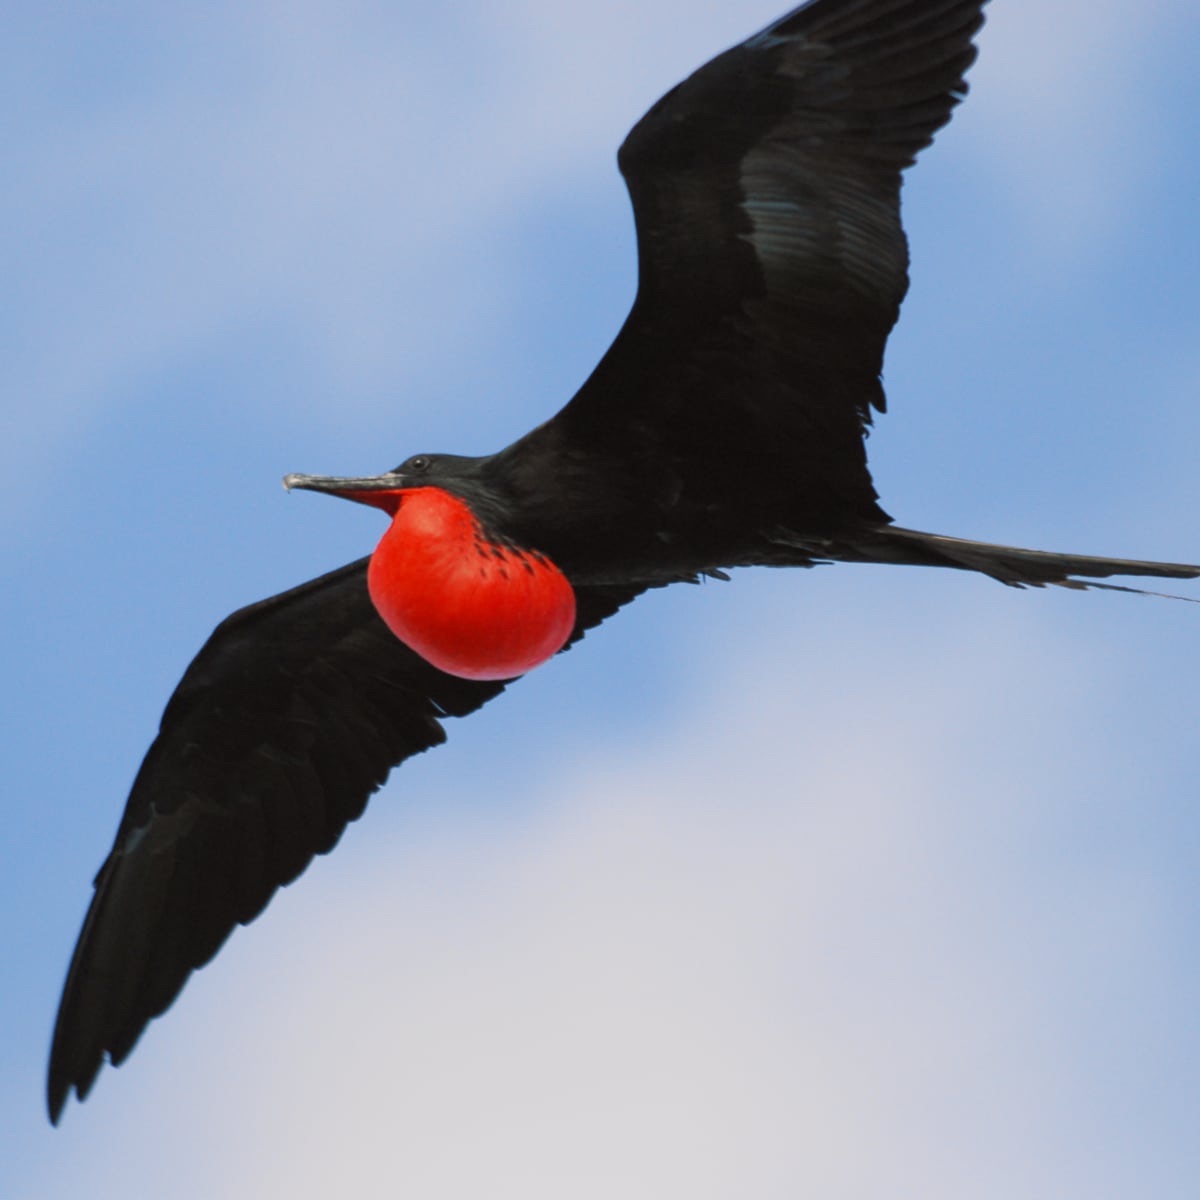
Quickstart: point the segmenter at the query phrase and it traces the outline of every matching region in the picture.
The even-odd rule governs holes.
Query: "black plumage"
[[[908,253],[898,211],[901,176],[963,98],[985,0],[812,0],[706,65],[656,103],[626,138],[618,159],[633,201],[638,234],[639,292],[621,332],[592,375],[558,415],[492,457],[421,455],[367,486],[439,487],[466,501],[495,542],[541,551],[567,573],[579,605],[572,643],[645,589],[745,565],[806,566],[825,560],[941,565],[979,571],[1014,585],[1079,584],[1075,576],[1197,576],[1198,566],[1083,557],[994,546],[897,528],[879,506],[867,467],[863,433],[886,404],[880,378],[885,345],[908,284]],[[218,627],[178,684],[136,780],[112,850],[102,868],[67,978],[51,1052],[47,1101],[56,1121],[71,1088],[85,1097],[106,1055],[116,1064],[128,1055],[147,1023],[171,1004],[192,970],[210,960],[234,926],[254,919],[275,892],[334,844],[396,764],[445,740],[444,718],[470,714],[502,691],[506,683],[457,678],[434,668],[393,636],[371,605],[363,560],[234,614]],[[293,476],[295,485],[334,490],[347,482]]]

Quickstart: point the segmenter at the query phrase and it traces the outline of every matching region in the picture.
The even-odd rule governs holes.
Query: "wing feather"
[[[873,411],[886,407],[880,379],[885,345],[908,285],[908,249],[900,218],[901,176],[963,98],[984,0],[812,0],[705,65],[659,100],[633,128],[618,154],[634,208],[638,239],[638,293],[622,331],[592,376],[555,420],[532,435],[594,455],[632,432],[653,445],[647,461],[678,463],[682,501],[710,502],[714,478],[736,481],[738,495],[781,517],[880,519],[862,441]]]
[[[101,869],[66,980],[54,1034],[48,1080],[50,1118],[56,1122],[71,1088],[85,1098],[107,1054],[114,1066],[128,1055],[148,1022],[172,1004],[191,972],[213,958],[232,929],[257,917],[276,890],[302,874],[314,855],[328,852],[397,763],[445,741],[441,718],[470,714],[503,690],[504,683],[461,680],[439,672],[394,638],[378,618],[367,594],[364,560],[232,615],[218,627],[186,672],[164,712],[161,727],[137,775],[112,849]],[[638,593],[633,587],[579,588],[576,639]]]

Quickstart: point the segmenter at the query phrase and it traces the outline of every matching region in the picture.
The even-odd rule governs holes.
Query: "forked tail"
[[[1184,579],[1200,577],[1200,565],[1076,555],[1026,549],[947,536],[887,525],[879,526],[860,538],[854,537],[838,542],[838,552],[830,557],[863,561],[949,567],[980,572],[1013,587],[1055,585],[1081,589],[1092,587],[1138,592],[1145,590],[1092,581],[1113,576],[1135,576]]]

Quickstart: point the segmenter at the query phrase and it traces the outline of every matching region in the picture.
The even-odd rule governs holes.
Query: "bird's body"
[[[622,331],[588,380],[559,414],[490,457],[420,454],[383,475],[352,480],[289,475],[289,485],[329,491],[383,508],[391,520],[375,555],[234,614],[220,625],[183,676],[135,782],[112,851],[102,868],[66,982],[51,1056],[48,1104],[56,1120],[71,1087],[86,1095],[106,1054],[116,1064],[237,924],[249,921],[356,817],[395,764],[446,739],[440,720],[468,714],[647,589],[751,565],[806,566],[825,560],[946,566],[982,572],[1011,585],[1081,584],[1077,576],[1200,576],[1200,567],[1029,551],[902,529],[878,506],[863,441],[872,414],[886,407],[880,378],[885,344],[907,286],[908,252],[899,217],[900,177],[961,99],[985,0],[812,0],[699,70],[656,103],[628,136],[620,155],[638,226],[639,292]]]

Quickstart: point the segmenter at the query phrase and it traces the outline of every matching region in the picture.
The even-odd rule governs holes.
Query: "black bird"
[[[331,492],[383,508],[393,519],[375,555],[237,612],[221,623],[184,674],[137,776],[111,852],[101,868],[63,991],[48,1069],[49,1116],[56,1122],[71,1088],[85,1098],[106,1055],[116,1065],[238,923],[247,923],[318,854],[328,852],[397,763],[444,741],[443,718],[470,714],[502,691],[506,682],[573,643],[646,589],[751,565],[807,567],[826,560],[944,566],[981,572],[1010,585],[1085,585],[1078,577],[1200,575],[1200,567],[1027,551],[898,528],[879,506],[866,464],[864,432],[885,401],[880,379],[884,348],[907,286],[907,247],[899,216],[900,177],[961,100],[985,0],[811,0],[705,66],[657,102],[626,138],[618,159],[635,206],[640,277],[634,305],[617,339],[581,389],[558,415],[491,457],[418,454],[385,475],[355,480],[289,475],[288,485]]]

